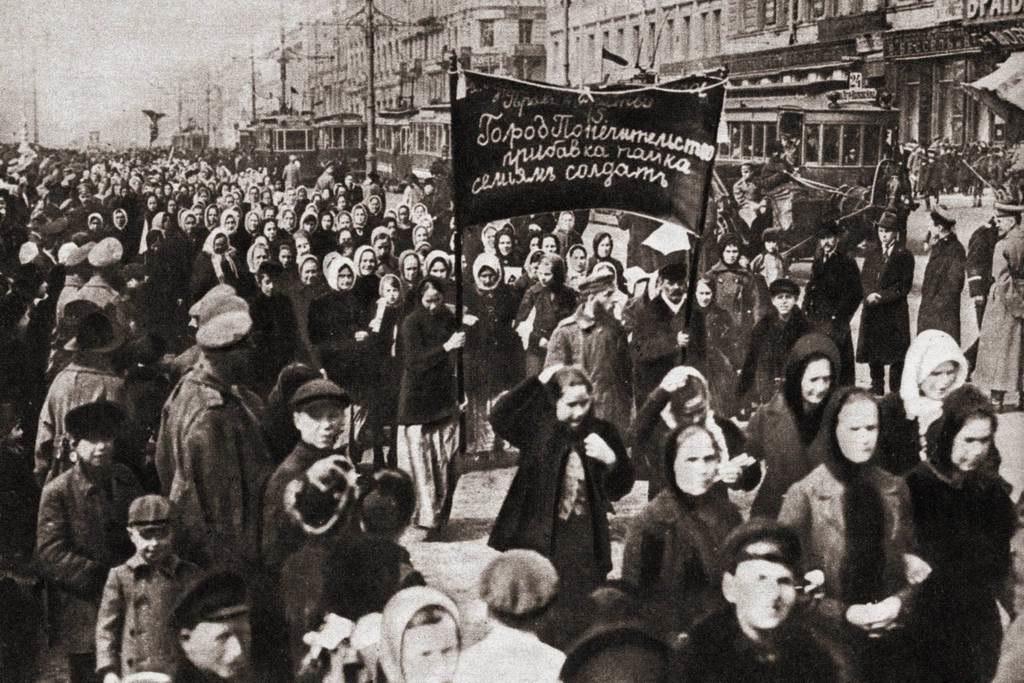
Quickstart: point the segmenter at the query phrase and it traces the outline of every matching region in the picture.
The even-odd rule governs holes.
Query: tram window
[[[848,166],[859,166],[860,159],[861,125],[845,125],[843,128],[842,140],[843,152],[842,150],[843,159],[842,164]]]
[[[750,156],[754,158],[764,158],[764,124],[754,123],[752,126],[752,152]]]
[[[878,155],[880,144],[880,129],[876,126],[864,126],[863,137],[863,161],[864,165],[876,165],[879,155]]]
[[[804,129],[804,159],[805,163],[820,163],[820,124],[807,124]]]
[[[295,131],[293,130],[284,131],[283,149],[290,150],[301,150],[306,148],[306,131],[302,130]]]
[[[804,116],[802,112],[790,111],[782,111],[779,116],[779,123],[782,135],[799,137],[804,124]]]
[[[743,147],[742,158],[746,158],[748,159],[753,157],[752,134],[752,124],[748,123],[742,124],[742,135]]]
[[[741,157],[742,150],[741,129],[740,125],[737,123],[730,123],[729,126],[730,152],[730,157],[737,158]]]
[[[823,125],[822,148],[821,160],[823,164],[838,164],[840,160],[840,138],[841,126],[837,125],[827,125]]]
[[[773,141],[778,140],[777,128],[774,123],[765,124],[765,141],[766,147]]]

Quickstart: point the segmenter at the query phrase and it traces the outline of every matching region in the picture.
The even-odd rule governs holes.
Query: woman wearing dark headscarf
[[[599,263],[606,262],[610,263],[614,266],[617,277],[616,283],[619,290],[625,292],[626,290],[626,285],[624,277],[624,267],[622,263],[612,255],[614,247],[614,240],[611,234],[607,232],[599,232],[594,237],[592,244],[591,257],[591,261],[589,265],[589,271],[593,271],[594,267]]]
[[[753,416],[748,427],[748,452],[753,458],[764,463],[766,471],[751,509],[751,514],[775,518],[790,486],[810,473],[820,462],[820,453],[810,448],[821,427],[824,409],[832,392],[839,367],[839,355],[835,344],[825,335],[813,333],[800,338],[791,350],[786,363],[783,386],[771,401],[761,406]]]
[[[356,280],[353,292],[366,314],[368,319],[379,296],[380,284],[380,278],[377,274],[377,269],[379,264],[377,255],[373,247],[369,245],[364,245],[356,248],[353,261],[356,267]]]
[[[933,570],[922,587],[915,611],[920,655],[918,669],[921,681],[978,683],[990,681],[996,670],[1003,633],[996,599],[1010,571],[1010,541],[1016,521],[1012,500],[996,479],[981,470],[994,440],[998,417],[984,393],[968,384],[949,394],[943,402],[942,414],[931,426],[928,458],[907,475],[916,539],[921,556]]]
[[[730,502],[726,485],[719,480],[719,466],[722,461],[718,439],[702,424],[683,424],[670,431],[661,449],[664,480],[669,484],[631,521],[626,535],[622,577],[638,588],[648,622],[660,633],[671,639],[724,606],[718,558],[727,534],[742,522],[739,510]]]
[[[521,346],[513,330],[516,308],[513,296],[502,282],[502,269],[497,257],[489,254],[481,254],[475,259],[473,267],[474,286],[466,291],[465,311],[476,317],[477,321],[468,327],[465,357],[467,405],[467,442],[469,452],[475,453],[501,449],[501,441],[494,438],[488,419],[492,405],[497,396],[518,381],[517,371],[521,371]]]
[[[913,681],[914,663],[907,655],[910,642],[901,626],[907,622],[924,564],[911,551],[913,533],[907,484],[872,463],[877,449],[879,418],[877,403],[871,393],[861,388],[844,387],[836,391],[829,401],[813,450],[819,466],[787,490],[778,520],[800,534],[804,570],[822,570],[824,599],[817,604],[825,616],[840,621],[865,681]]]
[[[577,304],[577,294],[565,284],[566,271],[564,262],[560,256],[553,254],[545,254],[537,267],[537,282],[527,290],[520,305],[516,319],[517,327],[523,325],[530,330],[525,369],[528,376],[538,373],[544,366],[548,342],[555,328],[561,320],[573,314]]]

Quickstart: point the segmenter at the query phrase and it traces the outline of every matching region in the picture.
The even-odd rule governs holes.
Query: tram
[[[422,178],[433,175],[437,163],[448,163],[450,139],[450,111],[448,103],[423,106],[414,110],[381,115],[377,125],[378,171],[399,180],[407,178],[410,173]]]
[[[322,118],[316,122],[316,140],[317,160],[321,166],[333,161],[341,164],[343,168],[358,174],[365,168],[366,141],[365,124],[363,117],[355,114],[342,114]]]
[[[196,129],[190,129],[174,133],[171,137],[171,144],[174,149],[180,150],[186,153],[201,153],[207,150],[209,146],[209,137],[204,131]]]

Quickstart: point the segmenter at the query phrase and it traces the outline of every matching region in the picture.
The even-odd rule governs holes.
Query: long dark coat
[[[737,265],[729,266],[720,260],[704,276],[716,283],[715,303],[732,316],[735,326],[736,344],[738,348],[746,348],[752,330],[757,321],[767,313],[770,306],[767,289],[764,279]]]
[[[373,390],[372,380],[374,367],[367,362],[371,344],[368,339],[358,342],[355,338],[357,331],[367,331],[369,314],[352,291],[336,292],[328,289],[323,295],[316,298],[309,304],[307,329],[309,339],[319,364],[327,373],[328,377],[347,391],[356,403],[365,404]]]
[[[956,237],[952,235],[932,245],[922,284],[920,307],[918,312],[917,333],[927,329],[935,329],[946,332],[959,343],[961,322],[960,317],[960,299],[965,280],[966,253],[963,246]]]
[[[742,367],[736,393],[741,399],[753,390],[752,400],[758,403],[764,403],[771,399],[781,382],[784,372],[787,355],[800,337],[812,331],[812,327],[800,307],[794,307],[788,320],[783,321],[774,307],[755,326],[750,337],[750,341]]]
[[[875,292],[882,297],[878,303],[870,305],[865,301],[861,319],[856,359],[860,363],[879,363],[885,365],[902,362],[911,342],[909,312],[907,299],[912,286],[915,261],[913,255],[902,245],[893,245],[892,254],[886,259],[880,247],[876,245],[867,253],[861,275],[861,280],[864,298]]]
[[[629,345],[632,360],[634,396],[638,407],[658,385],[667,373],[682,361],[686,352],[678,345],[677,334],[686,331],[686,306],[674,314],[660,295],[657,299],[643,301],[633,308],[634,315],[625,328],[631,333]],[[703,347],[705,340],[702,335],[691,335],[691,345]]]
[[[513,328],[517,312],[515,297],[507,286],[500,285],[493,290],[481,292],[474,287],[468,288],[465,294],[465,311],[479,318],[476,324],[468,328],[465,354],[467,390],[489,399],[519,381],[522,374],[516,375],[521,368],[522,345]]]
[[[861,303],[863,296],[860,272],[855,261],[845,254],[835,253],[825,258],[819,250],[814,259],[810,279],[805,289],[803,309],[818,331],[830,337],[840,351],[839,385],[853,384],[855,372],[853,343],[851,338],[850,322]]]
[[[434,423],[451,417],[456,413],[458,405],[454,375],[454,364],[452,356],[443,348],[444,344],[459,327],[455,317],[446,307],[436,314],[432,314],[420,305],[402,321],[400,336],[403,353],[403,365],[398,407],[398,425],[418,425]]]
[[[88,479],[78,466],[52,479],[43,489],[39,509],[36,548],[37,566],[41,573],[55,589],[51,594],[52,616],[57,628],[53,634],[69,653],[87,653],[95,650],[95,625],[103,589],[109,570],[128,559],[134,553],[126,531],[128,510],[132,500],[144,493],[129,469],[115,463],[111,473],[111,486],[108,494]]]
[[[907,476],[918,554],[932,567],[932,573],[923,585],[915,606],[924,637],[918,639],[921,652],[920,667],[925,681],[988,682],[995,673],[1002,637],[1001,621],[996,599],[1010,570],[1010,539],[1014,531],[1016,518],[1010,497],[995,479],[972,472],[959,486],[949,481],[928,463],[921,463]]]
[[[588,457],[582,457],[594,542],[594,565],[606,574],[612,568],[607,514],[613,501],[620,499],[630,491],[634,482],[634,470],[618,432],[611,423],[593,417],[583,429],[574,433],[556,420],[553,402],[536,376],[525,380],[499,399],[492,411],[491,422],[495,433],[520,450],[520,464],[490,534],[489,545],[500,551],[515,548],[531,549],[550,557],[554,553],[556,518],[564,471],[571,449],[583,454],[582,438],[591,432],[600,436],[616,453],[616,463],[609,468]]]

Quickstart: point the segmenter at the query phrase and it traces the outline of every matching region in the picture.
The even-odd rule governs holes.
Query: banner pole
[[[463,322],[463,269],[462,264],[463,242],[461,219],[460,215],[461,205],[457,183],[452,182],[453,222],[454,237],[453,244],[453,271],[455,282],[455,314],[457,323],[461,330]],[[453,49],[449,56],[449,94],[450,130],[449,139],[452,164],[459,158],[455,148],[459,136],[455,134],[455,120],[454,111],[459,79],[457,54]],[[466,450],[465,421],[462,405],[465,401],[464,349],[458,349],[456,353],[456,372],[457,398],[459,406],[459,421],[460,427],[459,454],[464,455]]]
[[[703,192],[703,201],[699,215],[697,239],[691,243],[692,249],[688,266],[688,273],[687,294],[684,309],[684,317],[687,333],[691,331],[695,297],[696,286],[698,278],[696,271],[699,264],[699,259],[707,238],[706,229],[707,206],[710,199],[711,186],[714,175],[714,164],[717,159],[717,142],[714,156],[711,161],[712,167],[706,176]],[[687,353],[684,347],[679,354],[682,364],[687,364]],[[719,71],[723,80],[728,77],[728,67],[722,67]]]

